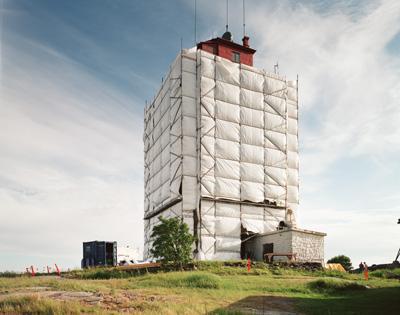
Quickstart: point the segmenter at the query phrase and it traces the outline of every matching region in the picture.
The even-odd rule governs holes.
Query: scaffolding
[[[157,224],[159,215],[166,217],[177,216],[182,218],[197,237],[196,251],[199,259],[239,259],[243,232],[262,233],[275,230],[280,221],[290,221],[295,225],[295,213],[298,203],[298,113],[297,80],[289,81],[280,76],[242,64],[235,63],[202,50],[193,49],[181,51],[173,63],[154,101],[145,108],[145,130],[144,134],[145,156],[145,255],[149,255],[152,227]]]

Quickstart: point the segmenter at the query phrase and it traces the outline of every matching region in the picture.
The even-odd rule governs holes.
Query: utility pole
[[[400,255],[400,247],[398,251],[395,259],[394,262],[398,261],[398,259]],[[399,217],[397,224],[400,224],[400,219]]]

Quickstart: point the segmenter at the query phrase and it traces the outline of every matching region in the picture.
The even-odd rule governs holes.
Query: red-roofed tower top
[[[246,65],[253,66],[253,55],[257,51],[249,47],[249,36],[244,36],[242,40],[243,41],[243,45],[236,43],[231,40],[231,34],[227,31],[222,38],[218,37],[207,41],[201,42],[197,44],[197,48],[227,59],[233,62],[241,63]]]

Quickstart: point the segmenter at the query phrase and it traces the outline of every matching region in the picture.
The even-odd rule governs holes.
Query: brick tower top
[[[219,37],[211,39],[207,41],[201,42],[197,44],[197,48],[208,52],[213,54],[230,60],[234,62],[245,64],[253,67],[253,55],[257,51],[249,47],[249,36],[244,36],[242,40],[243,44],[242,45],[234,42],[231,39],[231,34],[227,31],[221,38]]]

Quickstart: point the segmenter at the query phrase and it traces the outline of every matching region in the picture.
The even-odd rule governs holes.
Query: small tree
[[[159,219],[161,223],[153,228],[153,231],[151,235],[153,242],[151,253],[154,257],[160,257],[162,263],[166,263],[171,262],[176,265],[180,265],[181,270],[184,263],[189,263],[192,259],[191,247],[195,239],[193,235],[190,233],[188,225],[178,218],[174,218],[166,219],[161,216]]]
[[[349,257],[344,255],[339,255],[334,257],[333,257],[326,262],[329,263],[339,263],[343,266],[346,271],[350,271],[353,268],[352,265],[351,261]]]

